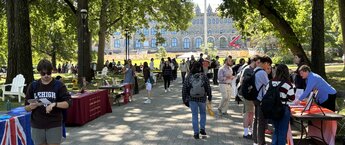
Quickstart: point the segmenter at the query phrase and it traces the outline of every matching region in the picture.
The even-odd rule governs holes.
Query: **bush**
[[[276,56],[272,58],[272,62],[275,64],[280,64],[278,63],[287,64],[293,64],[293,60],[294,56],[292,55],[286,55],[282,56]]]

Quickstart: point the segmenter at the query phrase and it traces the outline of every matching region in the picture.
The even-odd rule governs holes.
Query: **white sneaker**
[[[165,94],[167,91],[168,90],[165,90]]]
[[[143,102],[146,104],[148,104],[152,102],[150,101],[152,100],[148,99],[147,100]]]
[[[169,87],[168,89],[169,93],[171,91]]]

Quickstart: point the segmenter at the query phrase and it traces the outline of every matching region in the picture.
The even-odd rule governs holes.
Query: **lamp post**
[[[125,41],[126,41],[125,44],[126,56],[126,60],[130,59],[129,58],[129,50],[128,46],[129,48],[128,44],[129,46],[128,40],[129,42],[128,37],[129,30],[127,27],[125,30],[125,38],[126,36]]]
[[[87,64],[85,60],[86,56],[86,53],[88,48],[86,43],[87,35],[88,37],[87,30],[87,10],[85,9],[81,9],[80,12],[81,23],[81,27],[79,27],[79,33],[80,39],[78,53],[78,83],[81,88],[82,83],[81,82],[83,81],[81,81],[84,76],[85,78],[87,74],[87,70],[86,66]]]

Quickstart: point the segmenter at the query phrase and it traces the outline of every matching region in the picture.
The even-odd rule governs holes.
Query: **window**
[[[171,43],[172,48],[173,47],[177,47],[177,39],[176,38],[172,38]]]
[[[203,24],[203,19],[199,19],[200,24]]]
[[[215,24],[216,22],[215,18],[212,19],[212,24]]]
[[[135,43],[135,48],[140,48],[141,47],[141,43],[139,39],[137,39]]]
[[[209,25],[210,23],[211,25],[212,20],[209,18],[207,20]]]
[[[166,30],[164,29],[162,29],[161,32],[162,36],[164,34],[166,34]]]
[[[210,37],[208,39],[208,43],[212,43],[213,47],[214,45],[214,38]]]
[[[202,43],[202,39],[201,38],[197,38],[195,43],[195,47],[197,48],[201,48],[200,47]]]
[[[118,39],[117,38],[114,42],[114,47],[116,48],[120,48],[120,40]]]
[[[219,18],[216,19],[216,24],[219,24]]]
[[[151,28],[151,35],[156,35],[156,31],[157,32],[155,28]]]
[[[177,34],[177,32],[176,31],[172,31],[171,34]]]
[[[184,41],[184,49],[189,49],[190,47],[190,39],[189,38],[185,38]]]
[[[152,39],[151,42],[151,46],[152,48],[156,48],[156,39]]]
[[[162,45],[163,47],[167,47],[168,46],[168,42],[166,40]]]
[[[144,41],[143,47],[144,46],[145,47],[149,47],[149,42],[148,41]]]
[[[145,28],[144,30],[143,28],[143,33],[146,37],[147,36],[149,35],[149,30]]]
[[[220,37],[220,48],[226,48],[226,44],[227,46],[226,42],[227,44],[226,39],[226,38],[222,37],[221,39]]]
[[[207,33],[209,34],[212,34],[212,31],[210,30],[209,29]]]

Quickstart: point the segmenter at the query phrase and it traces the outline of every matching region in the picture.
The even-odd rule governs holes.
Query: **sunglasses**
[[[50,71],[46,72],[40,72],[40,75],[43,76],[47,75],[51,75],[53,73]]]

